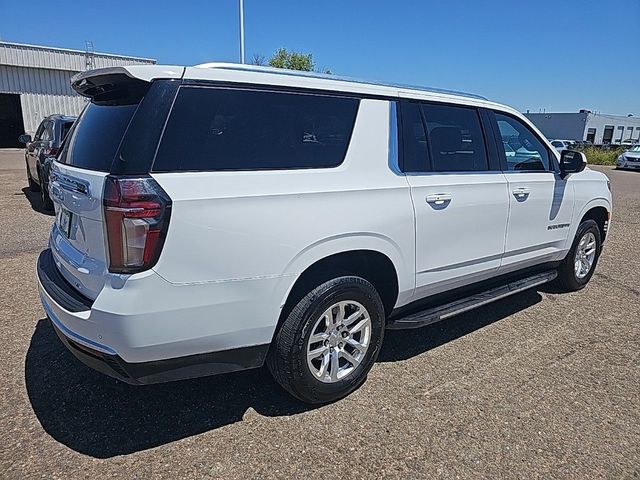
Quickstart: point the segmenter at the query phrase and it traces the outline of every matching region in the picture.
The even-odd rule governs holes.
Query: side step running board
[[[456,300],[452,302],[413,313],[406,316],[391,320],[387,325],[387,329],[408,329],[419,328],[462,313],[492,302],[553,280],[557,277],[557,270],[550,270],[512,282],[502,286],[496,287],[474,295]]]

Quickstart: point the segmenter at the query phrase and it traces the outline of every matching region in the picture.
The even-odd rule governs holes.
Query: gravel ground
[[[0,156],[0,264],[2,320],[0,324],[1,397],[0,402],[0,476],[5,478],[118,477],[332,478],[339,474],[350,480],[365,478],[640,478],[640,261],[637,253],[640,228],[640,173],[594,166],[611,177],[615,200],[613,227],[597,271],[589,286],[579,293],[558,295],[546,290],[530,291],[418,331],[388,332],[381,356],[363,387],[343,401],[314,409],[289,399],[262,370],[148,387],[131,387],[85,368],[64,349],[46,320],[38,298],[35,273],[36,256],[45,246],[52,217],[39,212],[36,197],[25,192],[24,160],[20,151],[1,151]]]

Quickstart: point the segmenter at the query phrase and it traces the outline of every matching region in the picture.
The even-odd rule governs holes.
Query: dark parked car
[[[44,209],[51,209],[53,205],[49,197],[48,188],[49,171],[52,158],[56,157],[62,146],[65,138],[77,117],[56,114],[46,117],[40,124],[33,139],[27,134],[21,135],[18,140],[26,145],[25,153],[27,177],[30,190],[34,192],[41,192],[42,201]]]

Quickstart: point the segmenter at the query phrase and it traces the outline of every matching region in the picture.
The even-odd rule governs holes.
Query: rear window
[[[286,169],[335,167],[343,162],[353,130],[359,103],[358,98],[265,91],[199,87],[181,87],[164,132],[154,164],[154,171],[193,170],[197,171]]]
[[[59,161],[76,167],[100,171],[109,171],[118,148],[129,123],[138,105],[113,105],[107,106],[90,103],[77,121],[67,145]]]

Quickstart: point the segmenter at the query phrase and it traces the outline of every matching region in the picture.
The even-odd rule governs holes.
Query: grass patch
[[[599,165],[615,165],[616,160],[620,154],[624,152],[625,148],[617,147],[605,150],[606,149],[591,146],[578,149],[586,155],[588,164]]]

